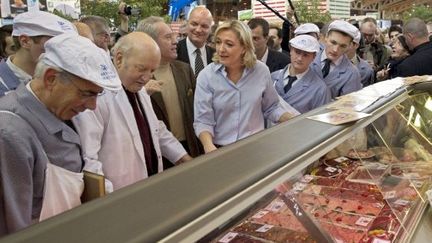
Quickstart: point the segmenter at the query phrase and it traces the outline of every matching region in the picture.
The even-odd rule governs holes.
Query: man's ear
[[[56,77],[59,72],[57,70],[50,68],[48,68],[43,76],[44,85],[45,89],[49,90],[51,91],[55,85],[57,81]]]
[[[121,51],[117,51],[114,56],[114,61],[115,65],[117,68],[121,68],[124,63],[124,57]]]
[[[26,35],[22,35],[18,37],[19,42],[21,46],[22,47],[27,49],[30,48],[30,45],[32,41],[30,37]]]

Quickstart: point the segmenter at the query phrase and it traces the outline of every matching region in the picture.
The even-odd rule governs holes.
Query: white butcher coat
[[[88,110],[74,117],[73,121],[81,140],[84,158],[86,163],[84,170],[90,171],[100,174],[104,174],[107,179],[113,183],[114,190],[118,189],[148,177],[143,148],[139,132],[134,116],[132,107],[124,90],[122,89],[116,92],[108,91],[97,99],[97,107],[94,111]],[[158,159],[158,172],[163,171],[162,155],[172,162],[176,162],[187,153],[183,147],[167,128],[163,122],[158,120],[154,112],[151,102],[150,97],[143,88],[139,93],[139,98],[146,113],[152,136],[154,146]]]

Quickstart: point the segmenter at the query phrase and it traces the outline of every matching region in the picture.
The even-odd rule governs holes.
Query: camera
[[[137,8],[132,8],[134,7],[128,6],[126,5],[124,8],[123,12],[127,15],[130,16],[130,15],[135,16],[137,16],[141,14],[141,9]]]

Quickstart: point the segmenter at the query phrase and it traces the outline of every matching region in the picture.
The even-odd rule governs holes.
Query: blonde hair
[[[214,37],[214,42],[217,37],[222,31],[230,30],[234,32],[239,40],[240,44],[245,48],[245,53],[242,58],[242,63],[246,68],[251,68],[255,65],[257,60],[253,44],[251,32],[250,28],[242,22],[237,20],[231,20],[226,22],[225,22],[218,27],[215,32]],[[219,63],[220,58],[216,51],[212,59],[215,63]]]

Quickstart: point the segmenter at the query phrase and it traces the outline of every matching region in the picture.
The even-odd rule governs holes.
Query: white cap
[[[106,89],[113,90],[117,90],[121,88],[121,82],[114,66],[110,59],[109,55],[103,50],[97,46],[87,38],[71,33],[66,33],[52,38],[45,42],[45,53],[41,54],[39,61],[42,61],[48,65],[52,65],[86,80]]]
[[[320,33],[320,31],[318,26],[312,23],[304,23],[306,24],[302,24],[295,29],[294,32],[295,35],[299,35],[311,33],[316,33],[318,36]]]
[[[58,16],[47,12],[41,11],[34,11],[30,12],[25,12],[18,15],[14,18],[13,23],[13,29],[12,36],[19,36],[23,35],[32,36],[54,36],[65,33],[70,32],[75,32],[76,34],[76,29],[72,23],[67,20],[62,18]]]
[[[336,30],[345,33],[350,36],[354,39],[356,37],[356,33],[358,30],[355,26],[345,21],[341,20],[336,20],[331,23],[330,24],[328,28],[328,33],[332,30]]]
[[[289,41],[290,45],[295,48],[303,51],[308,52],[314,53],[315,52],[319,52],[320,48],[320,47],[319,43],[317,39],[309,35],[300,35],[295,37]]]
[[[354,43],[359,44],[360,44],[361,37],[361,33],[360,30],[357,29],[355,36],[353,40]]]

